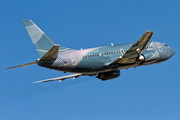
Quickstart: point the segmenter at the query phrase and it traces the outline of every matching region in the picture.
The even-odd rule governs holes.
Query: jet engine
[[[149,51],[145,51],[140,55],[138,60],[141,62],[146,64],[154,62],[158,60],[159,58],[159,53],[155,50],[151,50]]]
[[[113,70],[115,71],[111,71],[100,73],[96,76],[96,78],[101,79],[103,81],[109,80],[115,78],[119,77],[120,75],[120,71],[118,70]]]

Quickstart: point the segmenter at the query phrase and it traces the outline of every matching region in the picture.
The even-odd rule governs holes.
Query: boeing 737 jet
[[[134,67],[149,65],[162,62],[168,59],[174,55],[175,51],[166,44],[161,42],[149,41],[152,36],[154,32],[150,31],[145,32],[142,36],[137,42],[124,44],[106,46],[86,49],[77,50],[69,48],[63,47],[54,43],[36,24],[32,22],[33,21],[28,19],[23,21],[23,23],[40,57],[34,62],[7,68],[8,69],[35,64],[43,67],[60,71],[74,73],[74,74],[66,76],[55,78],[48,79],[34,82],[34,83],[43,82],[55,81],[57,80],[62,81],[68,78],[76,78],[82,76],[95,76],[103,81],[112,79],[120,76],[120,70],[129,68]]]

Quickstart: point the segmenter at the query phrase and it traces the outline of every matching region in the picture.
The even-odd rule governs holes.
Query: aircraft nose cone
[[[175,54],[175,50],[171,48],[170,49],[170,55],[171,57]]]
[[[172,57],[175,53],[175,50],[173,48],[172,51]]]

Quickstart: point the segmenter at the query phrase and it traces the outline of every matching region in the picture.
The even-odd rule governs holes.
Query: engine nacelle
[[[139,60],[144,63],[146,64],[154,62],[158,60],[160,56],[159,57],[159,53],[155,50],[148,50],[150,51],[145,51],[139,56]]]
[[[96,76],[96,78],[101,79],[103,81],[109,80],[115,78],[119,77],[120,75],[120,71],[118,70],[113,70],[115,71],[111,71],[100,73]]]

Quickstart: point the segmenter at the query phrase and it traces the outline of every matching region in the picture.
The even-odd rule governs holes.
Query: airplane
[[[175,54],[175,51],[166,44],[160,42],[150,41],[154,31],[146,31],[138,41],[134,43],[129,43],[116,45],[112,44],[110,46],[106,46],[86,49],[77,50],[69,48],[63,47],[54,43],[33,21],[29,19],[24,19],[23,23],[40,57],[40,58],[33,62],[12,67],[6,68],[7,69],[15,68],[30,65],[36,64],[42,67],[60,71],[72,73],[74,74],[61,77],[54,78],[37,81],[33,82],[34,83],[54,81],[58,80],[61,81],[65,80],[68,78],[76,78],[82,76],[95,76],[99,79],[103,81],[110,80],[116,78],[120,76],[120,70],[135,67],[154,64],[159,63],[165,61],[170,58]]]

